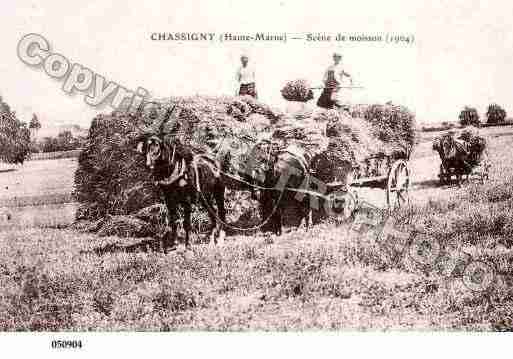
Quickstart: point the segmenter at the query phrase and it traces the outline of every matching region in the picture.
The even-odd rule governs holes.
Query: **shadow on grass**
[[[443,189],[458,188],[458,181],[453,177],[448,183],[442,184],[439,179],[432,179],[416,182],[412,186],[412,190],[417,190],[433,188],[439,188]],[[461,186],[468,185],[474,183],[479,183],[480,179],[472,176],[468,178],[464,176],[461,182]]]
[[[156,252],[160,251],[160,239],[151,238],[147,238],[137,242],[128,244],[122,243],[111,243],[91,249],[93,250],[83,251],[85,253],[92,252],[99,256],[102,256],[109,253],[116,253],[123,252],[127,253],[144,252]]]
[[[412,189],[416,190],[418,189],[437,188],[445,187],[440,184],[440,180],[438,179],[428,179],[430,180],[425,180],[413,183]]]
[[[104,244],[89,250],[80,251],[83,253],[93,253],[99,256],[102,256],[106,254],[117,253],[141,253],[161,252],[161,238],[143,238],[136,241],[126,238],[127,240],[131,240],[130,243],[117,242]],[[198,237],[196,241],[192,241],[192,245],[208,244],[208,239]],[[176,240],[177,246],[183,245],[185,238],[181,236],[177,236]]]

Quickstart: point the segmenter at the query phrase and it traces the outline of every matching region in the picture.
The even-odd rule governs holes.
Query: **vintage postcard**
[[[508,332],[513,329],[511,268],[513,264],[513,156],[513,101],[510,95],[512,53],[511,5],[499,2],[461,1],[200,1],[20,1],[2,5],[2,59],[0,63],[0,327],[0,343],[9,342],[13,332],[23,332],[26,344],[42,333],[37,345],[50,353],[83,351],[109,345],[98,341],[110,337],[129,352],[132,344],[140,350],[147,341],[189,342],[189,346],[215,350],[216,340],[234,342],[233,332],[242,332],[249,346],[269,334],[298,333],[296,350],[314,336],[363,334],[361,347],[371,340],[369,332],[401,332]]]

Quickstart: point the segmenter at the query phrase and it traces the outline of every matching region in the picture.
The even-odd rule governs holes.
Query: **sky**
[[[0,94],[22,120],[29,121],[33,113],[37,113],[43,125],[48,128],[71,123],[87,127],[96,113],[111,111],[108,107],[92,107],[84,102],[84,93],[66,94],[62,89],[63,81],[50,78],[43,69],[26,65],[17,57],[17,46],[21,38],[28,33],[40,34],[48,40],[52,52],[60,53],[72,63],[78,63],[111,81],[133,90],[142,87],[158,98],[173,95],[233,95],[236,89],[235,74],[241,53],[248,54],[256,69],[259,98],[266,103],[282,107],[286,105],[280,94],[280,89],[286,81],[301,78],[309,80],[313,86],[320,86],[323,72],[331,62],[332,52],[337,51],[344,55],[344,67],[352,74],[355,84],[365,88],[345,91],[346,98],[355,103],[380,103],[391,101],[404,105],[416,112],[419,122],[434,122],[455,120],[464,105],[476,106],[481,114],[490,102],[500,103],[509,113],[513,113],[513,101],[508,94],[513,54],[511,25],[507,20],[513,6],[501,2],[457,1],[321,1],[231,1],[225,0],[209,1],[189,0],[165,1],[85,1],[75,2],[18,0],[2,6],[0,40],[3,46],[0,68]],[[242,34],[259,32],[272,33],[287,33],[289,37],[305,37],[307,33],[384,35],[389,34],[414,36],[413,43],[390,44],[375,42],[310,42],[303,40],[290,40],[286,42],[200,42],[152,41],[150,37],[153,32],[206,32]]]
[[[452,1],[429,1],[418,5],[417,30],[419,40],[417,62],[418,75],[417,108],[418,117],[428,120],[454,120],[463,106],[469,105],[477,108],[481,115],[486,112],[487,105],[494,101],[505,108],[509,116],[513,117],[513,98],[511,94],[513,75],[513,30],[510,17],[513,13],[513,3],[502,1],[450,0]]]

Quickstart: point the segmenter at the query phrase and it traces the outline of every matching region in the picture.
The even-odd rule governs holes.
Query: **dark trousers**
[[[239,91],[239,94],[240,96],[249,95],[255,98],[255,99],[258,98],[256,88],[255,83],[250,83],[248,84],[241,84]]]

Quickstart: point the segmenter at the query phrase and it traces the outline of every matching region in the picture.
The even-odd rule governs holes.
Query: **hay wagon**
[[[365,159],[363,163],[354,166],[352,180],[349,186],[355,188],[362,188],[381,189],[386,192],[386,202],[389,209],[392,210],[407,205],[409,202],[410,170],[406,159],[384,154],[376,154]],[[337,188],[336,184],[327,184],[332,190]]]
[[[358,203],[358,197],[356,188],[362,188],[381,189],[385,191],[386,195],[386,202],[389,210],[393,210],[408,205],[409,201],[410,171],[406,156],[388,155],[380,153],[367,157],[361,164],[352,164],[352,172],[347,181],[340,181],[340,177],[334,181],[326,183],[326,194],[322,197],[328,200],[330,214],[338,216],[348,217],[356,207]]]
[[[482,157],[486,157],[478,161],[470,160],[466,168],[453,166],[450,161],[445,160],[444,156],[440,156],[441,163],[439,169],[438,177],[441,185],[444,185],[452,183],[454,177],[457,181],[459,176],[467,176],[467,180],[472,174],[480,177],[481,181],[484,182],[484,180],[489,179],[489,170],[491,166],[486,155]]]
[[[461,137],[457,140],[453,139],[454,134],[449,133],[439,138],[435,138],[433,145],[433,150],[437,151],[441,161],[438,175],[441,185],[452,183],[453,177],[460,183],[463,176],[467,176],[467,180],[472,175],[478,175],[482,181],[489,178],[489,170],[491,166],[488,157],[488,153],[486,147],[486,142],[484,138],[477,136],[471,137],[468,133],[466,138]]]
[[[381,154],[377,154],[365,159],[364,164],[355,168],[354,177],[350,187],[359,187],[383,189],[386,193],[386,200],[388,208],[392,210],[409,204],[410,170],[406,158],[398,158],[397,156]]]
[[[380,153],[369,156],[360,163],[349,163],[335,153],[331,154],[339,159],[332,161],[328,160],[340,175],[336,175],[330,179],[324,178],[314,171],[311,165],[308,171],[310,179],[303,183],[303,187],[297,188],[281,187],[273,190],[294,192],[300,195],[313,196],[323,203],[321,211],[328,211],[327,215],[348,218],[358,206],[358,196],[356,188],[368,188],[381,189],[385,191],[387,207],[392,210],[405,206],[409,203],[410,171],[407,158],[404,154],[397,151],[391,154]],[[262,139],[257,143],[246,138],[248,148],[262,144],[271,144],[270,151],[282,151],[296,154],[287,150],[289,146],[283,146],[282,142],[269,139]],[[232,175],[225,173],[226,178],[234,183],[241,184],[254,190],[267,190],[272,189],[258,186],[237,175]],[[300,142],[304,146],[317,144],[315,142],[295,140],[296,144]],[[319,188],[311,184],[315,177],[317,183],[323,183]],[[251,152],[247,149],[241,152]],[[308,162],[312,165],[314,160]]]

